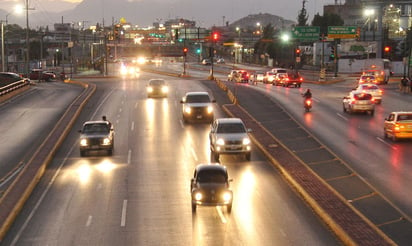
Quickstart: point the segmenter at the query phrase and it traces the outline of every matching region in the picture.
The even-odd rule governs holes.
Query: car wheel
[[[347,112],[347,110],[343,104],[343,112]]]
[[[231,203],[227,205],[227,212],[230,213],[231,213],[232,209],[232,203]]]
[[[249,152],[250,153],[246,153],[245,156],[246,160],[249,161],[251,160],[251,153]]]
[[[375,115],[374,114],[374,110],[371,110],[370,113],[371,116]]]
[[[192,202],[191,209],[192,207],[192,212],[196,212],[196,208],[197,208],[196,204]]]

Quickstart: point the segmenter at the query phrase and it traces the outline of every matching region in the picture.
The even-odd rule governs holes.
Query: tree
[[[308,18],[307,12],[305,8],[305,4],[307,0],[303,0],[302,3],[302,8],[299,12],[299,14],[297,20],[298,21],[297,26],[307,26],[307,22]]]
[[[339,15],[332,13],[325,13],[324,16],[320,16],[318,12],[314,17],[312,21],[312,26],[319,26],[320,28],[320,33],[323,34],[327,34],[328,26],[340,26],[344,25],[344,21],[343,20]]]

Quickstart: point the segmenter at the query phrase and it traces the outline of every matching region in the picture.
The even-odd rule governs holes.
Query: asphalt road
[[[235,196],[231,215],[219,207],[200,207],[195,215],[191,213],[189,186],[194,167],[199,163],[209,162],[208,124],[182,124],[180,98],[188,91],[208,90],[201,81],[166,77],[171,86],[171,93],[167,99],[147,99],[145,91],[147,79],[162,76],[142,73],[140,78],[128,80],[116,79],[101,79],[89,80],[97,85],[97,91],[88,103],[47,170],[45,175],[26,204],[1,245],[230,245],[340,245],[334,236],[312,211],[283,180],[271,163],[255,147],[250,163],[237,156],[222,156],[221,162],[228,167],[230,177],[234,179],[232,186]],[[80,158],[78,147],[78,131],[85,120],[99,119],[105,114],[115,127],[115,150],[112,158],[100,153],[96,156]],[[215,107],[217,117],[225,116],[218,103]],[[228,103],[227,98],[217,94],[219,103]]]

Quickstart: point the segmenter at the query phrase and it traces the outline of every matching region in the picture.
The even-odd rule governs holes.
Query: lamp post
[[[1,54],[2,68],[2,72],[4,72],[6,71],[5,66],[6,65],[5,58],[5,39],[4,41],[5,35],[5,27],[7,27],[8,21],[7,19],[10,14],[11,13],[8,13],[5,18],[5,22],[4,23],[1,19],[1,41],[2,39],[1,48]]]

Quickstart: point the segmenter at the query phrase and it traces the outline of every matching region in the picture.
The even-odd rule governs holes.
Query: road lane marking
[[[337,113],[338,116],[343,119],[347,121],[348,121],[348,118],[339,113]]]
[[[397,147],[394,146],[389,143],[388,143],[383,139],[379,137],[376,137],[378,141],[379,141],[386,145],[394,150],[397,150]]]
[[[222,223],[225,224],[227,223],[227,220],[222,210],[222,206],[216,206],[216,209],[220,218]]]
[[[134,120],[131,125],[131,131],[134,131],[135,124]]]
[[[86,227],[89,227],[91,225],[92,221],[92,217],[93,216],[89,215],[86,223]]]
[[[121,227],[124,227],[126,222],[127,205],[127,200],[123,200],[122,212],[121,217]]]
[[[127,160],[127,164],[130,164],[131,162],[131,156],[132,152],[129,148]]]
[[[198,158],[194,149],[195,148],[190,148],[191,152],[192,155],[195,161],[198,161]]]

